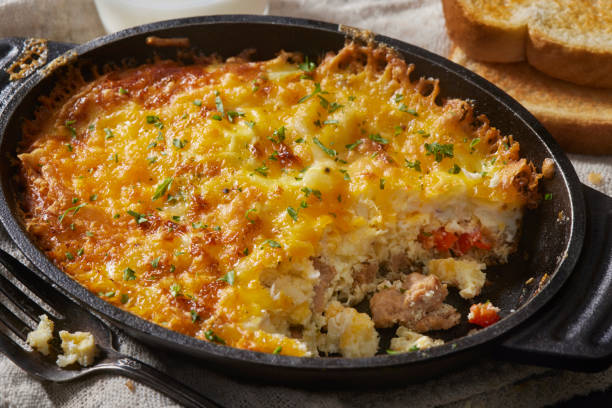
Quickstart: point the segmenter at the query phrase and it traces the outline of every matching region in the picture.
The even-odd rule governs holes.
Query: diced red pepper
[[[473,304],[470,308],[470,312],[468,318],[469,323],[475,324],[483,327],[487,327],[500,320],[499,313],[500,309],[494,306],[489,302],[484,303]]]
[[[435,245],[437,250],[441,252],[448,251],[455,243],[458,239],[456,234],[445,231],[444,228],[441,228],[435,231],[433,236]]]

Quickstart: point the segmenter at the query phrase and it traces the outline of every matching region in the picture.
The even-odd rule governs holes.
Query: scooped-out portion
[[[539,173],[519,152],[519,144],[490,125],[485,115],[476,117],[469,102],[450,98],[437,105],[440,84],[434,79],[410,80],[413,68],[389,48],[348,43],[342,50],[325,54],[316,62],[298,53],[281,52],[269,61],[248,61],[248,53],[232,58],[197,57],[190,66],[166,59],[131,68],[112,69],[87,82],[75,72],[43,101],[35,119],[25,122],[19,158],[24,223],[40,247],[64,272],[109,303],[170,329],[217,344],[271,353],[298,356],[341,355],[345,357],[366,357],[380,352],[378,328],[400,327],[391,347],[398,353],[442,344],[422,333],[451,328],[467,318],[445,301],[451,286],[465,299],[477,298],[484,284],[486,266],[505,262],[517,246],[523,211],[537,204]],[[369,302],[369,313],[358,312],[354,305]]]

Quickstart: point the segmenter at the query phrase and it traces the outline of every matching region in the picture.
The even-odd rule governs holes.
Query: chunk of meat
[[[355,267],[353,271],[354,284],[361,285],[373,283],[375,280],[379,267],[378,263],[374,262],[364,263]]]
[[[313,309],[314,313],[319,313],[323,311],[325,307],[325,293],[336,274],[335,268],[322,261],[319,257],[312,259],[314,268],[319,271],[320,274],[318,283],[314,286]]]
[[[402,284],[403,293],[393,288],[384,289],[374,295],[370,301],[370,307],[376,327],[391,327],[397,322],[408,328],[420,332],[448,329],[459,323],[460,315],[453,306],[442,303],[448,294],[447,286],[443,284],[433,275],[426,276],[417,272],[407,275]]]

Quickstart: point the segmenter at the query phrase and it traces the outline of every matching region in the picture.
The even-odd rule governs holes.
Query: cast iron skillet
[[[414,46],[383,36],[375,36],[376,41],[394,47],[416,68],[414,78],[421,76],[440,78],[441,98],[454,97],[473,100],[477,112],[486,114],[504,134],[512,134],[520,142],[522,154],[539,167],[544,158],[552,158],[556,165],[556,177],[543,183],[545,193],[552,193],[552,199],[526,215],[520,248],[508,265],[487,271],[492,285],[486,287],[479,299],[489,299],[504,311],[504,318],[493,326],[466,337],[470,325],[465,323],[447,332],[435,334],[450,341],[442,347],[398,355],[380,355],[369,358],[297,358],[246,351],[205,342],[160,327],[106,303],[56,268],[30,240],[17,216],[16,192],[10,158],[14,156],[22,118],[31,118],[38,97],[49,92],[62,69],[37,71],[24,80],[11,82],[3,71],[0,75],[0,150],[5,160],[0,161],[0,217],[11,238],[38,269],[37,273],[53,282],[63,291],[90,309],[107,317],[134,337],[152,345],[198,358],[219,369],[253,379],[306,384],[316,381],[320,384],[373,384],[417,380],[444,372],[488,353],[496,357],[531,363],[591,371],[607,367],[612,360],[612,296],[606,296],[612,286],[612,269],[610,265],[610,235],[612,199],[581,184],[566,156],[539,122],[512,98],[479,76],[441,57]],[[141,63],[156,53],[168,57],[177,57],[174,48],[155,49],[145,46],[145,38],[150,35],[165,37],[188,37],[193,45],[205,53],[219,53],[228,58],[247,48],[256,48],[255,58],[271,58],[278,50],[299,51],[314,56],[343,47],[347,34],[338,25],[292,18],[234,15],[191,18],[151,24],[126,30],[80,45],[49,43],[49,60],[67,51],[78,54],[78,58],[99,65],[129,57]],[[23,39],[5,39],[0,44],[0,67],[6,67],[23,48]],[[465,317],[466,304],[451,297]],[[534,283],[524,284],[532,276]]]

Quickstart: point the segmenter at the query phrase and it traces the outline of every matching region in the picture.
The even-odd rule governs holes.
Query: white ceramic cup
[[[95,0],[95,4],[102,22],[106,31],[110,33],[134,26],[152,22],[178,18],[206,15],[225,14],[268,14],[268,0]]]

